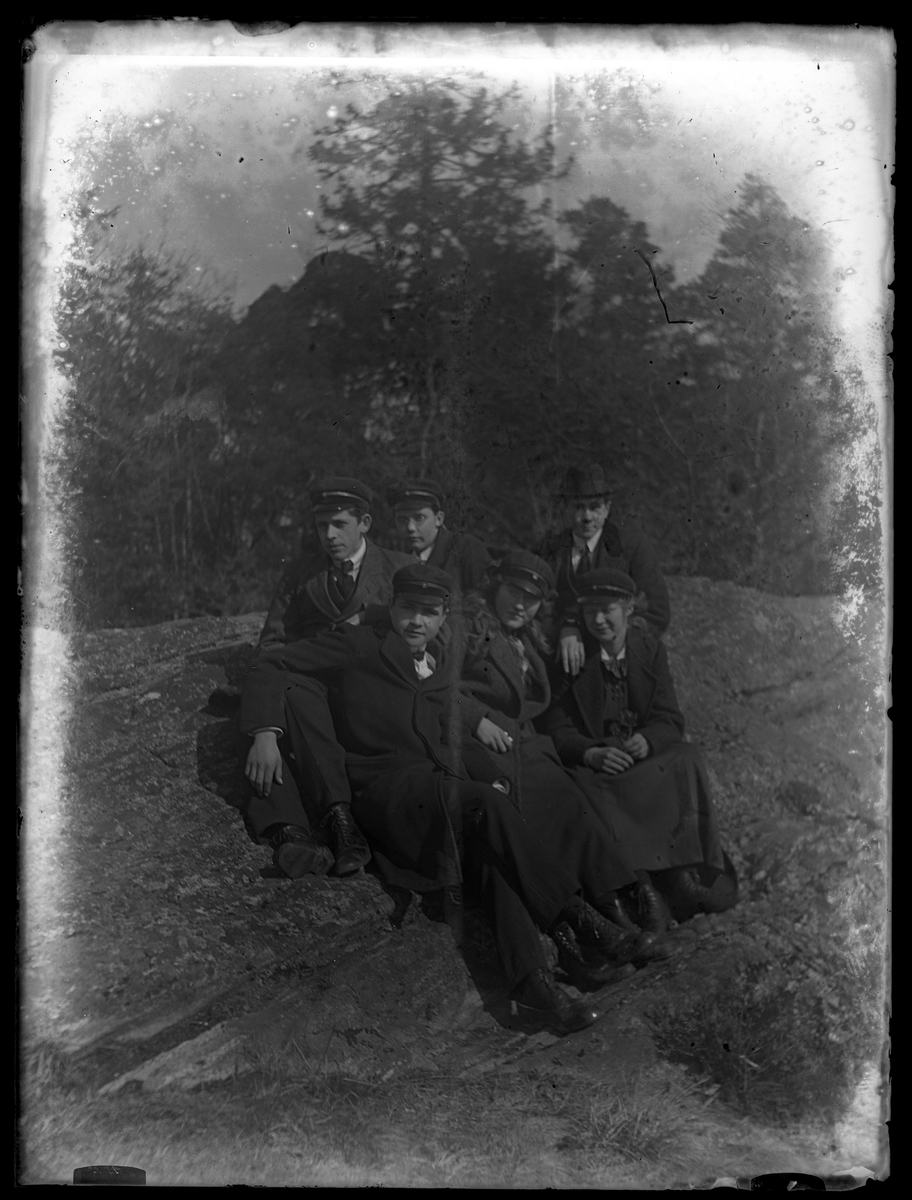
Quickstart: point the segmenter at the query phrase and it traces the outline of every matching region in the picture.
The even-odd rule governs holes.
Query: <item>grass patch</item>
[[[609,1082],[584,1080],[568,1074],[509,1070],[463,1079],[420,1072],[376,1084],[333,1077],[285,1078],[276,1068],[190,1092],[147,1093],[127,1090],[106,1099],[55,1088],[50,1078],[43,1084],[41,1103],[31,1103],[23,1128],[23,1182],[69,1182],[76,1166],[102,1162],[144,1168],[149,1184],[357,1185],[536,1187],[599,1186],[616,1166],[658,1167],[682,1125],[682,1090],[637,1078],[623,1081],[618,1094]]]
[[[828,959],[791,963],[767,959],[741,964],[735,973],[714,991],[682,1007],[666,1006],[648,1013],[658,1049],[672,1061],[683,1063],[718,1083],[721,1098],[741,1113],[767,1122],[834,1121],[844,1114],[863,1071],[879,1053],[880,1023],[874,981],[861,978],[859,972],[848,970],[844,956],[832,951]]]

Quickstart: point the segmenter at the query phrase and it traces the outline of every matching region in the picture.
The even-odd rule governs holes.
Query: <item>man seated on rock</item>
[[[368,606],[378,604],[387,605],[391,598],[391,581],[396,570],[412,561],[409,555],[379,547],[366,538],[371,526],[372,491],[357,479],[334,477],[322,480],[309,491],[315,527],[322,551],[292,562],[284,573],[269,608],[257,649],[315,636],[344,622],[357,623]]]
[[[455,584],[449,575],[431,566],[416,563],[395,573],[393,602],[385,619],[337,630],[266,651],[244,681],[240,728],[253,737],[247,764],[248,778],[266,796],[285,795],[294,782],[289,759],[307,751],[314,705],[326,701],[305,684],[317,675],[331,682],[328,693],[338,737],[346,751],[345,770],[328,781],[338,802],[348,807],[370,843],[375,865],[388,885],[424,893],[460,886],[463,868],[476,880],[515,1003],[563,1034],[596,1021],[598,1012],[582,1001],[575,1001],[556,984],[548,968],[538,931],[548,931],[581,948],[596,987],[616,980],[635,963],[655,956],[655,936],[615,926],[597,910],[616,908],[616,889],[634,882],[634,872],[620,857],[609,830],[593,817],[592,835],[601,851],[592,854],[586,879],[576,877],[534,836],[510,797],[490,783],[470,780],[459,751],[462,734],[454,670],[439,639]]]
[[[366,539],[371,526],[372,491],[357,479],[332,476],[315,485],[309,493],[321,553],[300,558],[287,569],[272,602],[258,644],[258,655],[275,645],[311,638],[341,625],[359,623],[369,606],[389,604],[395,571],[413,560],[408,555],[384,549]],[[311,731],[307,743],[296,747],[294,764],[295,786],[280,797],[256,793],[249,798],[246,816],[256,835],[274,848],[276,865],[292,878],[310,873],[350,875],[369,862],[369,852],[345,804],[341,804],[327,781],[344,772],[344,752],[338,743],[325,701],[325,684],[317,678],[304,680],[298,685],[316,693]],[[242,764],[246,764],[250,741],[244,737],[239,748]],[[312,833],[312,820],[319,825],[319,837]]]
[[[556,577],[557,599],[554,627],[559,631],[559,660],[565,672],[576,675],[583,666],[585,654],[578,603],[578,581],[596,569],[614,568],[628,574],[645,600],[641,615],[654,636],[662,636],[670,623],[670,601],[667,587],[655,550],[642,532],[631,524],[608,521],[612,503],[611,490],[599,465],[584,469],[569,468],[560,496],[566,507],[568,527],[539,546],[537,553],[549,563]]]
[[[444,570],[453,577],[460,592],[464,594],[482,587],[487,569],[494,563],[482,542],[474,536],[448,530],[444,524],[445,496],[439,484],[432,480],[416,479],[387,490],[387,499],[394,511],[397,529],[408,541],[412,554],[420,561]]]

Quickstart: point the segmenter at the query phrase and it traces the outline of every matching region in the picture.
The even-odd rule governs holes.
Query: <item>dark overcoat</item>
[[[361,564],[353,593],[341,609],[331,599],[328,589],[330,567],[328,557],[322,553],[306,556],[292,563],[285,571],[270,606],[258,644],[259,652],[270,646],[290,643],[309,638],[347,622],[371,605],[389,605],[392,598],[392,577],[401,567],[415,563],[413,556],[379,547],[368,540],[365,556]]]
[[[545,723],[563,762],[572,770],[572,778],[616,835],[636,870],[659,871],[681,866],[702,865],[712,874],[726,869],[708,779],[698,750],[684,739],[684,721],[676,696],[663,643],[649,633],[632,627],[627,632],[626,696],[618,699],[614,689],[609,691],[598,648],[589,654],[580,675],[559,684]],[[627,723],[627,733],[640,732],[650,745],[650,756],[617,775],[594,771],[582,764],[586,751],[592,747],[623,744],[623,737],[609,732],[616,723]]]
[[[429,647],[437,662],[431,678],[419,680],[408,644],[385,622],[378,620],[368,626],[347,626],[264,652],[245,682],[242,694],[241,730],[248,733],[263,727],[285,728],[285,703],[295,704],[296,676],[307,675],[327,680],[337,738],[346,751],[346,769],[351,783],[353,814],[370,842],[375,859],[388,883],[418,891],[432,890],[460,881],[459,805],[448,788],[448,782],[468,779],[460,755],[461,732],[453,674],[444,649],[436,642]]]
[[[634,524],[606,521],[592,556],[592,569],[614,568],[624,571],[635,583],[638,591],[645,594],[648,609],[641,614],[653,632],[660,635],[668,628],[670,621],[670,601],[667,586],[654,547]],[[548,562],[555,574],[557,598],[555,616],[558,627],[563,623],[579,624],[577,579],[572,567],[573,534],[570,528],[543,542],[536,552]]]
[[[427,562],[431,565],[443,570],[451,575],[463,594],[483,587],[488,569],[494,564],[486,548],[480,540],[471,535],[453,532],[443,527],[438,532]]]
[[[574,790],[563,770],[550,738],[536,731],[534,722],[548,710],[551,697],[547,668],[526,630],[519,632],[529,670],[523,673],[522,659],[506,635],[497,630],[485,633],[469,616],[466,623],[465,637],[460,646],[460,705],[466,738],[470,746],[481,720],[487,717],[513,738],[513,750],[508,754],[491,753],[490,757],[503,765],[503,773],[511,782],[512,794],[528,819],[532,797],[545,776],[552,792]]]

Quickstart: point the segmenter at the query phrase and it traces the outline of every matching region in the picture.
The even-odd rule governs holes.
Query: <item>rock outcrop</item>
[[[284,880],[244,827],[232,721],[207,707],[213,688],[238,682],[250,661],[262,614],[84,634],[53,658],[60,673],[54,689],[67,719],[55,726],[50,714],[31,712],[29,752],[38,763],[61,747],[42,743],[42,728],[58,730],[63,744],[61,786],[25,797],[24,1013],[27,1041],[57,1049],[99,1086],[189,1086],[294,1055],[307,1071],[342,1071],[350,1077],[377,1077],[446,1059],[452,1069],[470,1069],[549,1042],[510,1030],[494,969],[484,955],[462,957],[446,930],[414,904],[404,915],[374,878]],[[742,879],[742,903],[718,922],[713,961],[744,952],[743,940],[766,930],[771,938],[836,936],[861,955],[883,952],[885,909],[885,712],[880,624],[872,618],[856,631],[832,599],[778,597],[700,579],[670,579],[674,618],[667,642],[689,735],[707,756],[726,846]],[[682,944],[704,946],[712,918],[698,937],[685,929]]]

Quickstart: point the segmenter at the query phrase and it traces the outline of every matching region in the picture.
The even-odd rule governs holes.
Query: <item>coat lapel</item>
[[[493,637],[488,654],[492,662],[502,674],[518,701],[520,708],[524,697],[524,691],[521,666],[514,651],[507,642],[505,637]]]
[[[401,679],[407,682],[412,689],[416,690],[421,682],[414,667],[411,652],[405,642],[394,630],[390,629],[380,646],[380,655],[390,670]]]
[[[641,721],[645,722],[651,709],[657,683],[657,677],[646,657],[645,648],[636,631],[629,631],[627,641],[628,672],[627,676],[628,704],[638,715]]]
[[[590,737],[601,738],[603,731],[603,719],[605,708],[605,685],[602,677],[600,656],[596,655],[589,659],[572,685],[572,689],[580,713],[586,724]]]
[[[343,616],[349,616],[370,604],[378,601],[384,577],[382,559],[379,549],[367,540],[367,549],[359,571],[355,587],[351,597],[343,610]]]
[[[452,538],[452,534],[445,527],[441,527],[434,542],[432,550],[427,561],[428,565],[432,565],[441,569],[445,569],[445,565],[450,548]]]
[[[329,596],[327,584],[329,570],[327,566],[310,578],[305,585],[305,591],[317,609],[335,623],[341,618],[342,614]]]

